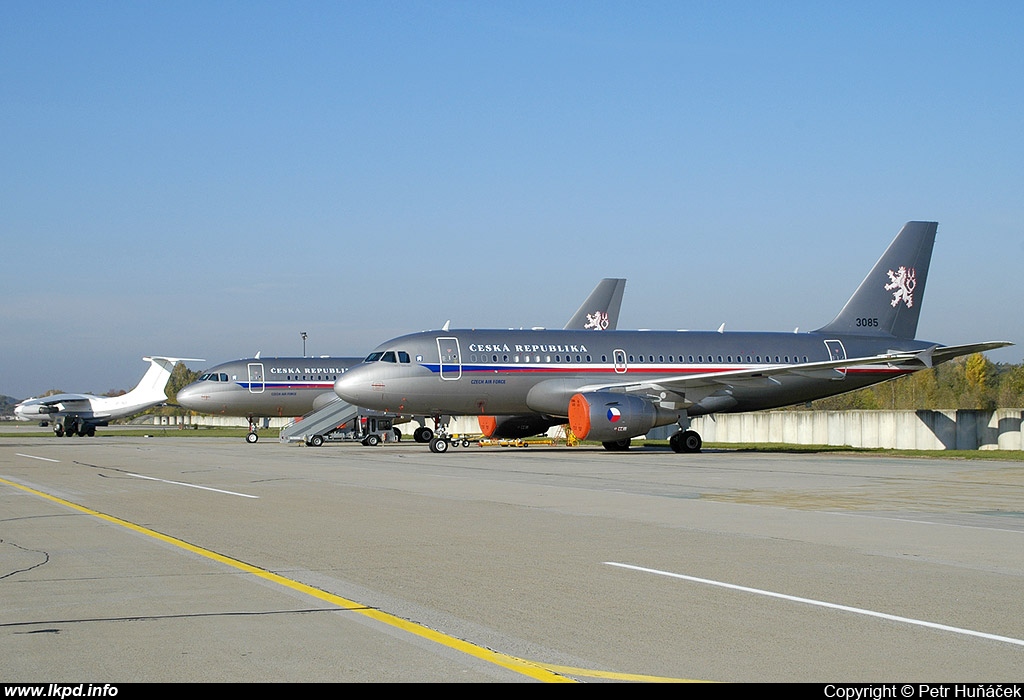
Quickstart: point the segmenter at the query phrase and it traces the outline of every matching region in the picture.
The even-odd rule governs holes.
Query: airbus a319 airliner
[[[363,357],[284,357],[262,358],[258,355],[253,358],[239,359],[220,364],[204,371],[198,380],[179,390],[175,398],[180,406],[206,414],[246,417],[249,424],[248,443],[255,443],[258,439],[257,427],[260,417],[298,417],[326,407],[339,399],[332,389],[336,379],[351,367],[362,362]],[[614,329],[617,323],[626,280],[619,278],[605,278],[599,282],[566,324],[565,329],[579,329],[589,333]],[[555,424],[531,415],[478,416],[484,433],[498,437],[516,437],[523,433],[529,435]],[[434,430],[422,425],[413,434],[417,442],[427,442],[434,436]]]
[[[698,452],[703,445],[700,436],[689,428],[690,417],[714,413],[755,411],[797,404],[851,391],[924,369],[960,356],[1012,345],[999,341],[953,346],[915,339],[937,222],[907,222],[837,316],[825,326],[811,332],[640,331],[619,330],[596,333],[562,330],[448,330],[413,333],[382,343],[361,364],[351,368],[334,383],[335,393],[350,403],[367,408],[398,413],[470,415],[533,414],[544,424],[567,423],[578,438],[599,441],[609,450],[628,449],[631,440],[658,426],[679,424],[669,443],[675,452]],[[446,452],[450,442],[442,433],[429,441],[432,452]]]

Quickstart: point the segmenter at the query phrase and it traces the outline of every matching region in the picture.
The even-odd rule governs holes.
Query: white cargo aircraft
[[[87,394],[57,394],[40,398],[31,398],[21,402],[14,409],[16,419],[24,421],[39,420],[42,426],[52,421],[55,436],[94,436],[97,426],[106,426],[110,420],[131,416],[166,401],[165,389],[174,366],[179,362],[191,361],[202,362],[206,360],[193,358],[153,357],[142,358],[150,363],[149,369],[136,387],[122,396],[104,397]]]

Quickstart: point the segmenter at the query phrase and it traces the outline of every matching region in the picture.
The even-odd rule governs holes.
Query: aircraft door
[[[439,357],[439,366],[440,378],[443,380],[458,380],[461,376],[462,370],[460,348],[458,339],[454,337],[438,337],[437,342]]]
[[[830,360],[843,360],[847,359],[845,348],[840,340],[826,340],[824,341],[829,353]],[[846,375],[846,368],[837,368],[837,372],[842,376],[836,379],[843,379]]]
[[[625,350],[619,349],[615,349],[613,352],[614,371],[621,374],[627,372],[627,363]]]
[[[263,393],[265,388],[265,379],[263,363],[248,363],[248,367],[249,389],[250,393]]]

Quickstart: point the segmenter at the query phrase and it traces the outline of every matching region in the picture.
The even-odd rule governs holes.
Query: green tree
[[[1017,365],[996,365],[996,387],[997,405],[1002,408],[1024,408],[1024,364]]]
[[[1024,365],[994,364],[981,353],[960,358],[893,380],[855,391],[815,401],[810,408],[814,410],[841,410],[876,409],[909,410],[1024,408]],[[808,408],[802,404],[792,408],[799,409]]]
[[[994,366],[982,353],[976,353],[967,357],[964,362],[964,392],[960,400],[960,408],[993,409],[997,406],[996,394],[989,385],[994,374]]]
[[[189,370],[183,362],[179,362],[173,368],[165,390],[165,392],[170,402],[176,402],[176,394],[182,388],[195,381],[200,376],[200,372]]]

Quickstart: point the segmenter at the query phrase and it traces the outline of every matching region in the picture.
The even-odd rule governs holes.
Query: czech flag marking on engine
[[[610,423],[614,423],[618,421],[621,417],[621,413],[619,409],[614,407],[608,408],[607,417]]]

